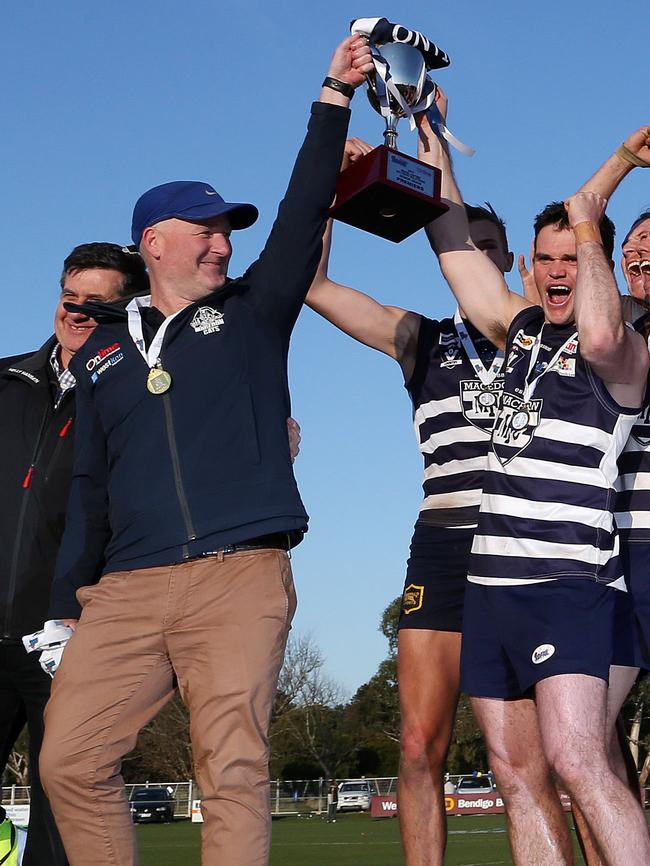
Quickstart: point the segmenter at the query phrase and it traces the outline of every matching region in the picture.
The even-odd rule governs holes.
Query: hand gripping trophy
[[[473,152],[455,138],[446,127],[435,103],[436,85],[427,74],[428,70],[447,67],[451,61],[444,52],[419,32],[410,31],[383,18],[354,19],[350,32],[365,34],[370,44],[375,70],[368,78],[368,98],[374,109],[384,117],[386,126],[384,133],[385,144],[376,148],[341,173],[335,203],[330,212],[332,217],[398,243],[447,210],[447,206],[440,201],[441,171],[396,150],[397,125],[401,117],[408,117],[411,129],[416,129],[414,115],[427,110],[433,128],[458,149],[470,156]]]

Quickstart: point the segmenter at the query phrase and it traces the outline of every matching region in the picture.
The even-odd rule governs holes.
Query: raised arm
[[[420,319],[419,315],[394,306],[385,306],[366,294],[331,280],[328,275],[328,269],[331,244],[332,220],[327,225],[323,239],[323,251],[316,275],[307,295],[306,304],[348,335],[361,342],[390,356],[400,363],[406,379],[410,378],[415,362],[415,351]],[[350,139],[346,143],[342,170],[373,148],[359,139]]]
[[[617,188],[621,181],[636,167],[645,167],[650,168],[650,126],[643,126],[630,135],[621,146],[617,148],[614,152],[582,187],[580,191],[596,193],[605,199],[609,199]]]
[[[608,201],[597,193],[583,189],[566,202],[570,225],[575,233],[577,249],[577,273],[575,303],[575,320],[580,339],[581,354],[607,386],[614,399],[621,405],[632,407],[640,405],[643,397],[650,360],[646,343],[642,336],[625,325],[620,297],[614,277],[611,262],[603,250],[598,227]]]
[[[328,209],[333,199],[343,151],[349,117],[348,105],[355,88],[365,81],[365,73],[373,68],[369,49],[365,41],[359,36],[346,38],[336,50],[331,60],[325,80],[329,85],[322,88],[319,100],[312,105],[307,135],[298,154],[285,196],[280,205],[271,233],[259,258],[248,270],[242,279],[253,287],[249,298],[287,339],[294,324],[314,275],[321,253],[321,242]]]
[[[449,210],[426,227],[427,236],[438,259],[443,274],[463,311],[477,328],[498,346],[503,348],[510,323],[516,314],[530,303],[520,296],[510,292],[500,271],[472,242],[463,201],[454,176],[447,149],[431,128],[427,118],[423,115],[421,121],[417,158],[442,169],[442,199],[449,206]]]

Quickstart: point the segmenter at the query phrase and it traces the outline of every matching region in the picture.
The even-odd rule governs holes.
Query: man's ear
[[[140,243],[140,250],[143,256],[148,256],[154,259],[159,259],[161,254],[164,241],[162,232],[158,231],[157,226],[155,225],[144,228]]]
[[[507,266],[505,269],[505,273],[509,273],[512,269],[514,262],[514,252],[509,251],[506,257],[506,262]]]

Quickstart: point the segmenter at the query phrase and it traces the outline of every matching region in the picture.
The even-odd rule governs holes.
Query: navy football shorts
[[[615,612],[615,596],[622,591],[586,579],[574,578],[520,586],[500,586],[469,583],[466,591],[461,658],[461,690],[467,694],[480,697],[511,698],[524,696],[542,679],[561,674],[584,674],[608,681],[612,652]]]
[[[418,522],[415,526],[408,563],[399,622],[399,629],[422,629],[458,632],[462,630],[463,611],[469,558],[475,529],[452,529],[436,527]]]
[[[629,596],[627,604],[621,615],[621,620],[615,635],[615,663],[650,669],[650,542],[625,542],[621,538],[621,557]],[[617,653],[616,648],[619,644],[626,651]],[[623,614],[627,614],[629,619],[624,618]],[[631,629],[628,619],[632,620]],[[621,657],[628,660],[622,662]]]

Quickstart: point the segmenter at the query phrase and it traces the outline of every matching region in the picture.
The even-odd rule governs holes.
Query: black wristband
[[[322,83],[322,87],[326,87],[342,94],[350,99],[354,96],[355,88],[351,85],[334,78],[327,76]]]

